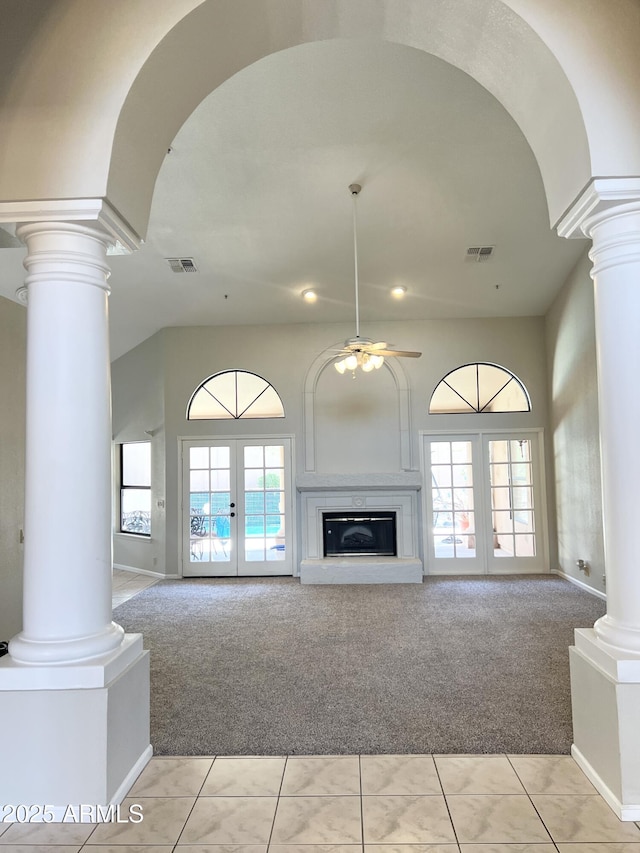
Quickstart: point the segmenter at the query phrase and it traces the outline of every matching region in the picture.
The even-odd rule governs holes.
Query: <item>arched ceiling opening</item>
[[[156,183],[146,244],[132,257],[112,258],[113,280],[129,284],[113,288],[111,315],[120,330],[144,317],[149,333],[168,325],[264,324],[355,321],[351,182],[360,182],[363,188],[357,202],[360,273],[360,311],[364,333],[370,322],[390,320],[543,315],[584,246],[558,238],[548,227],[544,189],[536,161],[520,129],[500,103],[467,74],[417,48],[365,39],[340,39],[305,44],[270,55],[237,73],[204,99],[171,142]],[[192,257],[199,272],[173,274],[164,258]],[[492,258],[481,263],[466,250],[480,246],[496,246]],[[392,284],[406,287],[406,298],[397,301],[389,295]],[[318,302],[308,305],[300,296],[305,289],[316,289]]]
[[[634,0],[454,0],[270,0],[126,0],[4,0],[0,86],[2,131],[0,138],[0,200],[109,197],[135,229],[144,234],[155,177],[166,146],[198,103],[227,77],[265,55],[301,43],[332,38],[368,37],[418,47],[464,70],[500,100],[521,127],[539,163],[546,190],[551,224],[555,223],[592,176],[640,175],[640,99],[636,96],[640,69],[640,5]]]
[[[211,0],[198,6],[171,30],[150,56],[134,82],[120,115],[114,141],[107,196],[137,230],[144,232],[153,186],[165,152],[183,122],[206,96],[232,75],[269,55],[292,46],[332,39],[369,39],[417,48],[467,73],[497,98],[520,126],[537,158],[547,193],[551,222],[561,213],[590,176],[589,150],[576,96],[556,58],[530,26],[501,0],[433,0],[429,3],[401,0],[371,3],[346,0],[292,4],[284,2],[258,3],[253,0]]]

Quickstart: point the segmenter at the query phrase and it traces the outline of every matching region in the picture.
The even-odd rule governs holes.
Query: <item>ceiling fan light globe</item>
[[[346,369],[351,370],[355,370],[358,365],[358,358],[354,353],[344,359],[344,364]]]
[[[335,368],[340,374],[344,374],[346,369],[345,362],[344,360],[341,360],[334,363]]]
[[[362,367],[363,372],[370,372],[374,370],[375,366],[374,361],[370,358],[365,359],[367,360],[363,360]]]
[[[370,361],[375,369],[379,369],[383,365],[384,361],[384,357],[380,355],[370,355]]]

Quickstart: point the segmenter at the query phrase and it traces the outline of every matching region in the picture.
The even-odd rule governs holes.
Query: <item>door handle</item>
[[[234,504],[233,502],[228,505],[232,508],[236,507],[235,506],[235,502]]]
[[[235,517],[235,513],[233,512],[231,512],[230,515],[230,517]]]

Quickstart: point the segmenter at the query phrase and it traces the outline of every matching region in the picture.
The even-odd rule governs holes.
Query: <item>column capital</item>
[[[75,223],[104,232],[108,255],[130,254],[138,249],[143,241],[126,220],[104,197],[90,199],[60,199],[36,201],[0,202],[0,223]]]
[[[18,289],[16,296],[22,301],[27,303],[31,286],[40,283],[51,285],[58,283],[96,286],[109,293],[108,280],[110,273],[106,255],[110,237],[96,222],[74,221],[55,221],[43,220],[22,223],[16,227],[16,236],[27,246],[27,254],[23,262],[27,272],[24,286]]]
[[[640,177],[610,177],[608,178],[593,178],[560,220],[556,228],[558,235],[569,239],[576,238],[592,237],[592,228],[605,218],[625,212],[640,211]]]

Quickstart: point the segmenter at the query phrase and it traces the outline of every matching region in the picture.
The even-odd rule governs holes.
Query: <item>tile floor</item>
[[[91,853],[217,853],[459,853],[640,853],[640,829],[638,824],[619,821],[568,755],[364,755],[360,756],[221,757],[157,757],[150,762],[133,785],[120,809],[121,823],[0,825],[0,853]],[[120,603],[153,583],[154,579],[114,572],[114,598]],[[140,813],[144,818],[140,822],[127,821],[128,816]]]
[[[113,569],[112,594],[112,604],[114,608],[135,595],[139,592],[153,585],[158,582],[157,578],[153,577],[117,569]]]
[[[365,755],[361,756],[218,757],[160,757],[152,759],[132,787],[120,810],[121,823],[0,825],[0,853],[77,853],[171,853],[277,853],[531,853],[640,853],[640,827],[619,821],[569,756],[531,755]],[[140,822],[126,822],[136,812],[144,817]]]

